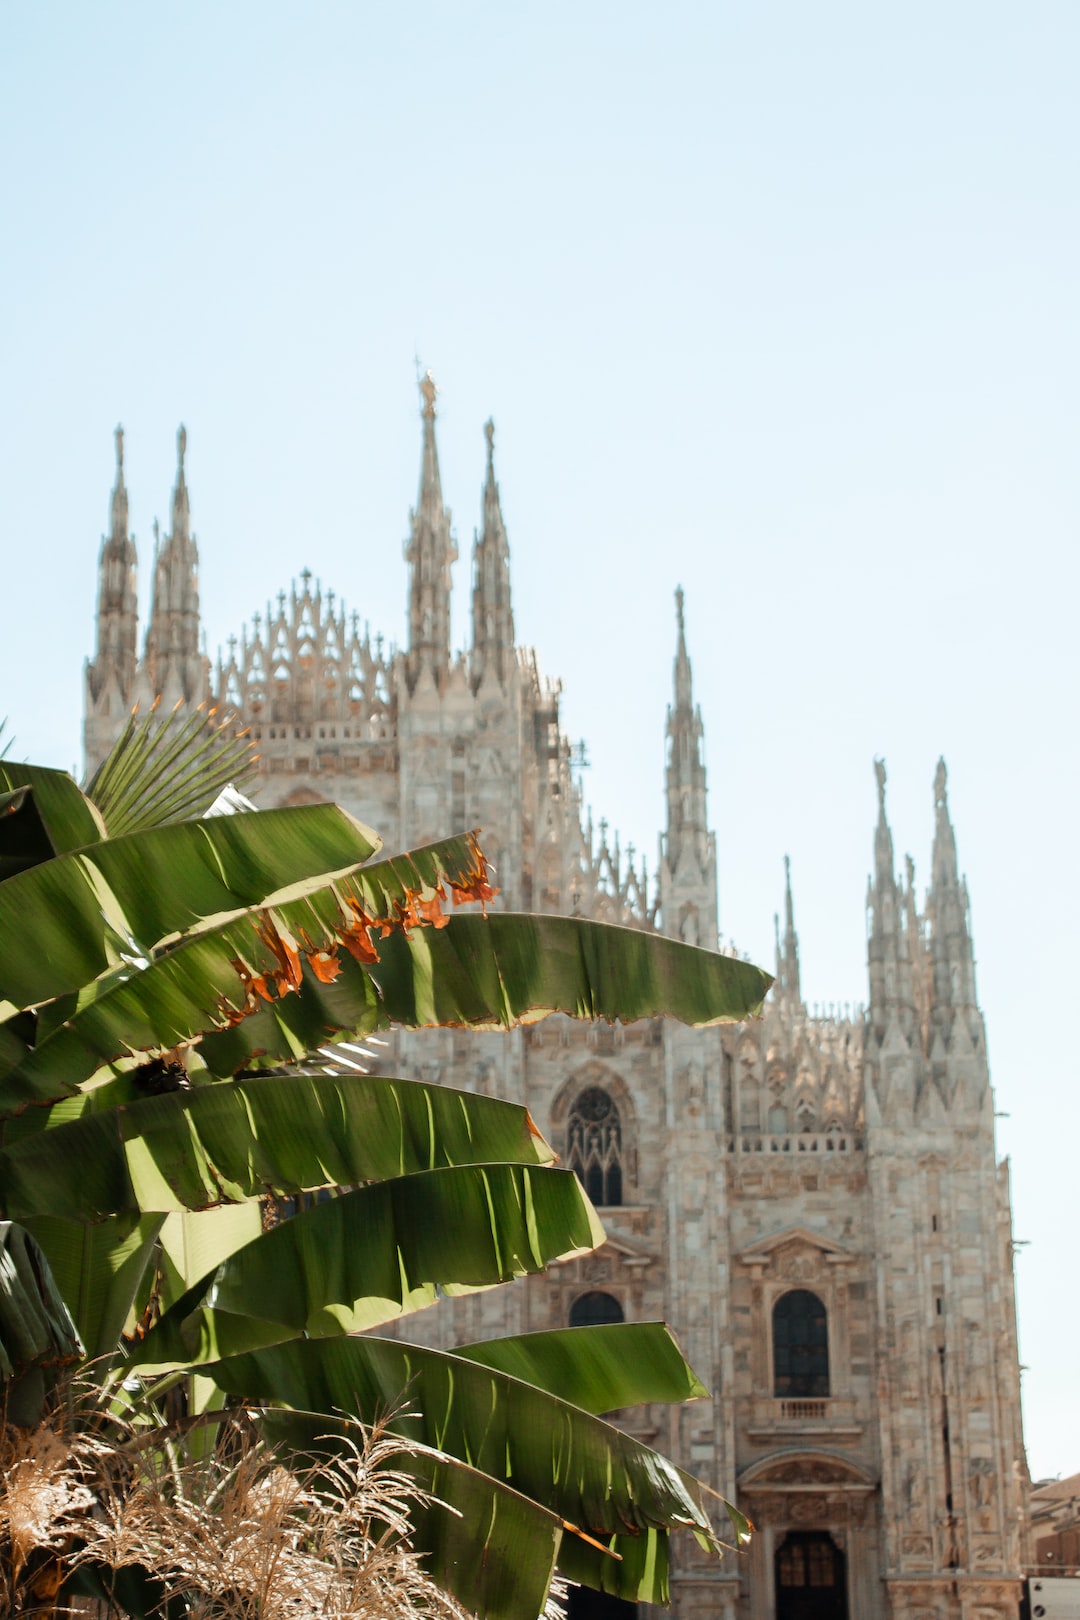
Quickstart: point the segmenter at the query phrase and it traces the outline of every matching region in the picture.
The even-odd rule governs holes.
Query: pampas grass
[[[84,1396],[59,1408],[30,1432],[5,1423],[0,1430],[0,1612],[14,1620],[93,1614],[118,1620],[130,1613],[115,1597],[117,1572],[136,1566],[160,1582],[165,1594],[189,1620],[462,1620],[465,1612],[427,1577],[410,1541],[409,1510],[425,1497],[407,1473],[392,1467],[404,1444],[379,1427],[365,1432],[361,1443],[320,1464],[289,1464],[266,1449],[246,1411],[142,1428],[116,1419],[103,1396],[89,1406]],[[64,1594],[79,1569],[96,1572],[107,1600],[90,1604]],[[218,1428],[213,1447],[205,1445],[210,1423]]]

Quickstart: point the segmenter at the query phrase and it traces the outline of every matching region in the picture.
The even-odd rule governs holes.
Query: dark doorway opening
[[[789,1532],[775,1552],[776,1620],[848,1620],[845,1557],[827,1532]]]
[[[637,1613],[637,1605],[613,1595],[582,1586],[570,1586],[567,1608],[568,1620],[633,1620]]]

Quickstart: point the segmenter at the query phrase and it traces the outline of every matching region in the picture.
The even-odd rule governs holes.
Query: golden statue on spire
[[[424,403],[422,413],[425,417],[433,419],[436,413],[435,404],[438,390],[431,372],[427,370],[419,384],[420,392]]]

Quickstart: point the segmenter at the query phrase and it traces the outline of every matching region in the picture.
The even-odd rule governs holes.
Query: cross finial
[[[304,568],[301,573],[301,577],[305,591],[308,591],[313,572],[309,568]]]

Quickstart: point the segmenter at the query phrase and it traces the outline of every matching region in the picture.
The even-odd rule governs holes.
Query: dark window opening
[[[787,1534],[775,1555],[777,1620],[847,1620],[845,1557],[827,1532],[792,1532]]]
[[[581,1092],[572,1108],[567,1124],[567,1164],[577,1175],[593,1204],[611,1207],[621,1205],[623,1197],[621,1120],[617,1106],[607,1091],[594,1085]]]
[[[624,1322],[625,1318],[621,1304],[614,1296],[602,1291],[592,1291],[578,1297],[572,1304],[569,1313],[569,1323],[571,1327],[602,1325]]]
[[[827,1317],[825,1306],[819,1297],[809,1290],[792,1290],[782,1296],[774,1306],[772,1320],[775,1396],[793,1398],[820,1398],[830,1395]]]

